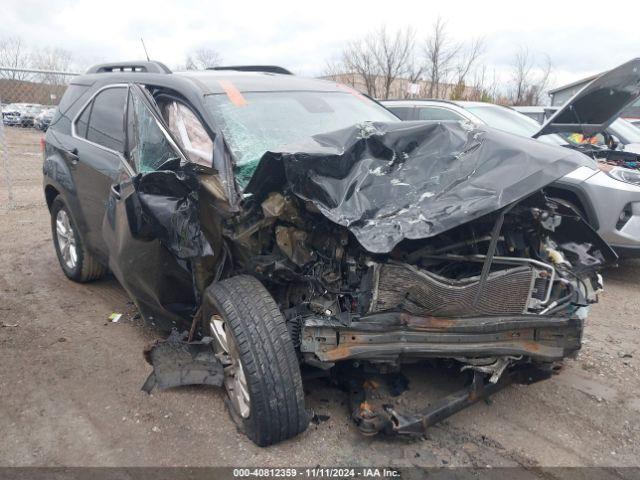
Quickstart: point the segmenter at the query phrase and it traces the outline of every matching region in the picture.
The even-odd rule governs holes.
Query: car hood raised
[[[640,97],[640,58],[636,58],[613,69],[601,75],[586,86],[566,103],[544,123],[542,127],[533,137],[560,132],[581,132],[590,135],[604,131],[625,109]]]
[[[245,192],[259,201],[273,191],[289,190],[302,199],[312,202],[325,217],[351,231],[365,249],[373,253],[389,253],[401,240],[428,238],[475,219],[525,197],[581,166],[594,166],[593,160],[577,152],[489,128],[454,122],[367,123],[313,137],[301,144],[287,147],[281,152],[269,152],[264,155]]]

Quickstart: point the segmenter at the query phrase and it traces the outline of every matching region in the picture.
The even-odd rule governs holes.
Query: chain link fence
[[[0,210],[28,207],[43,204],[44,200],[41,187],[42,171],[42,155],[40,142],[69,83],[76,73],[55,71],[9,68],[0,67],[0,102],[2,110],[2,120],[0,124]]]

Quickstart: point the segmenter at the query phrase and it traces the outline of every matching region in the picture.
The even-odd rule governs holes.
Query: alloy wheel
[[[236,345],[232,336],[228,330],[228,326],[221,316],[213,314],[209,321],[209,327],[210,333],[215,340],[215,348],[216,355],[223,364],[225,377],[224,382],[226,390],[234,410],[243,418],[248,418],[250,413],[250,400],[248,387],[246,378]]]

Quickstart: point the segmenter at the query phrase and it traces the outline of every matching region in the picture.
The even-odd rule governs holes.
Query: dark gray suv
[[[70,279],[84,283],[112,272],[129,294],[145,320],[172,335],[147,349],[147,358],[154,368],[144,389],[202,383],[226,387],[231,414],[241,428],[258,445],[269,445],[304,431],[311,415],[305,408],[300,367],[327,374],[347,365],[360,372],[394,372],[404,363],[428,359],[457,363],[469,379],[465,389],[419,414],[368,407],[361,385],[350,384],[353,398],[352,418],[364,433],[420,434],[427,426],[513,382],[529,382],[549,377],[553,364],[580,349],[584,319],[600,288],[598,269],[616,256],[571,207],[545,196],[545,186],[583,164],[586,157],[520,137],[466,125],[437,122],[401,122],[381,105],[348,87],[324,81],[297,77],[278,67],[234,67],[175,74],[157,61],[98,65],[72,81],[47,132],[44,156],[44,191],[50,212],[54,244],[62,269]]]

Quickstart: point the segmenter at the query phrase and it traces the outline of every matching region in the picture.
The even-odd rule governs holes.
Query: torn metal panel
[[[592,161],[581,154],[488,128],[448,122],[404,122],[402,123],[370,123],[316,136],[302,144],[288,147],[285,152],[265,154],[245,192],[261,197],[286,186],[298,196],[313,203],[326,218],[349,229],[364,248],[373,253],[389,253],[402,239],[423,239],[432,237],[517,201],[581,166],[591,165]]]
[[[180,335],[175,329],[166,340],[156,342],[145,350],[145,358],[153,367],[153,371],[149,376],[142,389],[148,393],[156,386],[161,390],[179,386],[202,384],[222,387],[224,380],[223,366],[214,353],[212,342],[213,338],[204,338],[199,341],[185,342],[186,332]]]
[[[165,170],[139,175],[134,179],[134,185],[139,203],[144,215],[144,219],[148,221],[151,235],[158,239],[178,258],[185,259],[214,254],[200,227],[198,194],[199,182],[194,172],[186,167],[177,171]]]

